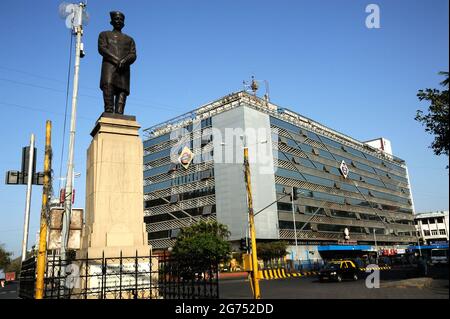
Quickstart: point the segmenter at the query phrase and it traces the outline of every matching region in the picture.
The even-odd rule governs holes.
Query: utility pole
[[[294,191],[294,187],[292,186],[291,198],[292,214],[294,229],[295,244],[296,250],[295,259],[299,260],[298,259],[298,244],[297,235],[296,224],[295,215],[294,200],[295,196]]]
[[[25,210],[24,225],[23,235],[22,248],[22,262],[26,260],[27,246],[28,240],[29,224],[30,208],[31,202],[32,184],[33,174],[34,156],[34,152],[35,138],[34,134],[31,134],[30,143],[29,155],[28,164],[27,183],[26,200]]]
[[[51,144],[51,121],[46,121],[46,142],[45,147],[44,170],[44,178],[41,213],[40,220],[40,231],[39,248],[37,262],[37,271],[36,286],[35,299],[42,299],[44,294],[44,278],[46,262],[46,257],[47,245],[46,241],[47,237],[47,226],[48,204],[48,200],[51,190],[51,159],[52,155]]]
[[[251,188],[251,181],[249,165],[248,156],[248,147],[244,145],[244,156],[245,178],[246,184],[248,205],[249,223],[251,242],[252,276],[252,280],[251,280],[254,299],[261,299],[260,292],[259,281],[258,266],[257,257],[256,238],[256,234],[254,222],[254,216],[252,199]]]
[[[73,177],[74,163],[73,165],[74,155],[75,134],[76,128],[76,116],[77,106],[78,86],[80,62],[80,57],[82,48],[81,39],[83,33],[82,26],[82,14],[85,4],[81,3],[75,7],[75,16],[78,20],[73,23],[73,29],[76,36],[75,62],[74,69],[74,77],[72,101],[71,123],[70,130],[69,151],[66,182],[63,220],[61,244],[61,257],[64,262],[67,258],[66,253],[69,234],[70,218],[72,207]],[[65,274],[65,267],[64,263],[61,268],[63,274]]]

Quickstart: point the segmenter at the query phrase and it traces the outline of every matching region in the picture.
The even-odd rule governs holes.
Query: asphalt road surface
[[[12,282],[5,285],[5,287],[0,287],[0,299],[14,299],[18,298],[18,286],[19,286],[17,281],[13,282]]]
[[[431,269],[427,277],[419,277],[412,269],[399,269],[381,272],[380,288],[366,288],[366,279],[362,278],[357,281],[329,282],[320,283],[315,276],[311,277],[292,278],[273,280],[260,280],[261,295],[263,299],[392,299],[449,299],[449,286],[448,267]],[[220,299],[252,299],[249,282],[243,279],[220,280],[219,287]],[[8,284],[0,290],[0,299],[18,299],[18,281]]]
[[[367,288],[365,277],[356,281],[344,281],[340,283],[334,282],[319,282],[317,277],[310,277],[292,278],[273,280],[261,280],[260,285],[261,295],[263,299],[393,299],[449,299],[449,279],[441,276],[433,278],[431,277],[426,278],[422,277],[410,278],[407,271],[403,270],[392,270],[381,274],[380,284],[380,288]],[[221,280],[219,287],[220,299],[243,299],[252,298],[249,282],[245,280]],[[444,271],[448,272],[448,266]]]

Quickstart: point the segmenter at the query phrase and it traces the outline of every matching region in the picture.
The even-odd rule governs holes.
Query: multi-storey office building
[[[432,244],[436,242],[448,242],[449,238],[449,211],[438,211],[436,212],[420,213],[415,216],[415,221],[416,229],[422,243],[428,244]]]
[[[198,220],[212,218],[227,225],[231,233],[230,240],[236,242],[247,234],[248,224],[247,201],[242,156],[244,141],[249,150],[254,212],[260,212],[255,217],[257,240],[288,240],[292,246],[297,242],[296,250],[302,259],[319,245],[335,244],[344,240],[344,230],[348,229],[349,239],[360,244],[385,246],[417,242],[414,224],[414,210],[407,168],[404,161],[373,146],[373,142],[364,143],[329,128],[303,116],[245,92],[238,92],[227,96],[174,119],[154,126],[145,130],[144,151],[144,215],[150,242],[154,249],[167,248],[173,245],[180,229]],[[177,163],[180,151],[186,145],[195,155],[191,164],[186,168]],[[341,166],[344,161],[349,172],[345,179],[342,173],[345,169]],[[294,199],[289,195],[294,190]]]

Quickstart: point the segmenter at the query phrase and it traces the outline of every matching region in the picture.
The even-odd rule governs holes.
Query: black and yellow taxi
[[[354,280],[358,280],[359,276],[359,269],[352,260],[336,260],[328,263],[325,266],[319,273],[319,280],[322,281],[327,281],[327,280],[340,282],[346,279]]]

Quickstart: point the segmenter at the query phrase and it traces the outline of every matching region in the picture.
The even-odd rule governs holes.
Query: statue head
[[[124,26],[124,23],[125,17],[123,13],[119,11],[111,11],[110,14],[111,20],[110,24],[114,27],[114,30],[121,31],[121,30]]]

